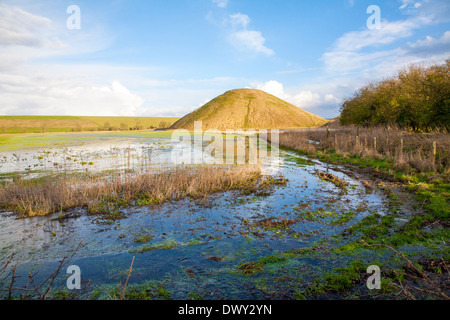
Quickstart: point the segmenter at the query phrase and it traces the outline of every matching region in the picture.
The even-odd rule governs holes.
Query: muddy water
[[[357,214],[353,222],[375,212],[382,214],[388,211],[385,196],[378,191],[368,194],[360,181],[317,161],[312,164],[301,166],[291,159],[287,153],[283,153],[279,174],[288,179],[287,186],[276,186],[269,195],[241,195],[238,191],[211,195],[210,199],[199,201],[187,199],[158,206],[138,207],[122,209],[127,218],[114,222],[103,221],[88,215],[84,209],[75,209],[65,213],[62,220],[56,216],[21,219],[10,213],[0,213],[0,267],[14,254],[13,262],[18,264],[19,285],[26,281],[26,274],[31,270],[37,271],[36,280],[42,279],[55,270],[60,259],[65,255],[69,255],[81,241],[83,245],[71,262],[81,268],[83,279],[90,279],[93,286],[117,285],[134,257],[133,274],[129,283],[141,283],[145,281],[156,281],[170,291],[173,299],[187,299],[191,293],[206,299],[256,299],[289,297],[294,286],[313,280],[319,273],[336,265],[341,258],[321,259],[298,257],[289,261],[281,267],[273,266],[254,276],[243,275],[239,270],[238,265],[289,250],[309,247],[321,241],[330,241],[333,235],[339,234],[345,227],[328,223],[340,215],[351,211]],[[111,159],[105,159],[109,146],[103,145],[73,147],[69,150],[93,150],[90,157],[83,151],[83,158],[99,163],[98,170],[111,163]],[[170,148],[167,138],[150,142],[154,147],[153,159],[160,159],[161,163],[166,162]],[[327,171],[345,180],[349,185],[346,192],[329,182],[323,181],[315,174],[316,170]],[[299,218],[305,208],[314,212],[329,213],[330,219],[307,220]],[[290,221],[282,228],[267,228],[261,221]],[[120,147],[138,150],[144,142],[123,141]],[[276,282],[282,277],[295,277],[292,281]],[[64,286],[64,274],[54,286]],[[153,246],[151,251],[142,250],[143,246]]]

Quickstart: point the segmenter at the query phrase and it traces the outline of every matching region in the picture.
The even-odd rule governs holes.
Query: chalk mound
[[[180,119],[171,126],[171,129],[184,129],[193,130],[195,121],[202,121],[203,130],[216,129],[224,131],[227,129],[279,129],[302,128],[318,127],[328,122],[325,119],[306,111],[261,90],[251,89],[235,89],[227,92],[217,97],[193,112]]]

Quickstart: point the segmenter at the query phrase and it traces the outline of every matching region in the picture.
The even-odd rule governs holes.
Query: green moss
[[[264,257],[256,261],[244,263],[239,265],[238,268],[244,275],[253,275],[257,273],[262,272],[264,268],[264,266],[272,264],[277,264],[285,262],[289,259],[288,258],[284,256],[270,256]]]
[[[125,293],[123,297],[124,300],[167,300],[172,298],[172,292],[166,289],[162,283],[154,281],[156,282],[146,282],[142,284],[129,284],[126,288]],[[106,286],[95,287],[91,295],[91,299],[120,299],[123,293],[123,288],[118,286],[112,286],[104,285]]]
[[[385,158],[377,159],[355,155],[339,155],[333,150],[317,150],[313,153],[310,152],[306,153],[305,150],[297,150],[300,154],[304,154],[310,157],[316,157],[322,161],[327,162],[357,166],[361,168],[371,168],[377,171],[380,171],[401,181],[409,184],[408,189],[414,193],[417,200],[423,204],[425,210],[437,219],[448,219],[450,216],[450,184],[439,179],[429,180],[435,175],[432,173],[419,173],[408,167],[403,172],[395,167],[395,164],[392,158]],[[399,204],[399,199],[392,191],[388,190],[388,197],[390,201],[392,211],[397,212],[397,207]],[[407,175],[406,171],[410,172]]]
[[[338,218],[330,223],[332,225],[342,225],[348,223],[348,222],[356,217],[356,213],[350,211],[340,215]]]
[[[307,158],[291,156],[287,156],[287,159],[293,161],[299,166],[303,166],[314,165],[314,162]]]
[[[332,249],[332,252],[337,253],[345,253],[350,254],[354,253],[354,251],[360,248],[361,248],[361,244],[358,242],[354,241]]]
[[[306,300],[306,298],[304,294],[297,290],[295,294],[295,297],[293,297],[297,300]]]
[[[268,257],[264,257],[257,261],[262,265],[273,264],[284,262],[288,259],[286,257],[272,256],[266,256]]]
[[[314,211],[312,210],[303,210],[300,207],[295,207],[294,210],[298,210],[296,211],[302,210],[299,214],[298,217],[300,220],[313,221],[319,221],[327,218],[334,217],[339,215],[339,213],[335,211],[327,211],[323,208]]]
[[[139,236],[134,240],[134,241],[138,243],[145,243],[149,242],[154,239],[154,237],[148,234],[144,234]]]
[[[416,192],[416,198],[420,201],[425,203],[425,209],[429,212],[433,214],[436,218],[445,219],[450,218],[450,207],[448,199],[449,199],[448,195],[444,196],[442,192],[438,193],[438,192],[432,190],[428,190],[418,189]]]
[[[188,300],[202,300],[203,297],[201,297],[203,296],[195,293],[189,293],[188,296]]]
[[[307,295],[314,295],[321,294],[325,292],[329,292],[342,293],[352,288],[354,284],[360,282],[360,275],[364,270],[364,263],[362,260],[358,260],[351,263],[348,267],[342,268],[336,268],[331,272],[326,274],[320,279],[318,279],[303,292]]]
[[[180,243],[179,243],[174,240],[170,239],[170,240],[163,241],[144,245],[137,248],[130,249],[128,252],[131,253],[141,253],[154,250],[167,250],[171,249],[180,245]]]

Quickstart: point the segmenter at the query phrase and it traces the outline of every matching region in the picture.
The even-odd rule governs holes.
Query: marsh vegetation
[[[118,153],[119,163],[118,170],[96,171],[92,165],[86,170],[68,172],[53,170],[49,176],[22,176],[16,180],[4,178],[0,193],[5,212],[0,215],[1,264],[5,266],[2,286],[6,296],[32,298],[19,290],[9,291],[13,267],[15,289],[25,288],[29,271],[33,272],[35,284],[41,283],[58,269],[58,261],[72,252],[83,241],[71,262],[81,267],[84,282],[91,285],[75,292],[66,290],[64,273],[56,276],[45,298],[61,299],[304,299],[330,297],[371,299],[419,297],[441,297],[418,290],[434,291],[425,280],[412,282],[407,275],[415,276],[405,262],[388,248],[367,246],[381,243],[394,247],[417,266],[430,266],[421,270],[445,292],[446,282],[441,281],[448,271],[445,240],[448,236],[445,219],[427,209],[430,204],[419,201],[398,183],[385,177],[399,172],[397,167],[371,167],[369,163],[386,163],[382,145],[378,145],[378,159],[334,152],[329,149],[321,150],[321,135],[326,140],[326,130],[283,133],[280,140],[301,146],[300,151],[282,151],[280,172],[277,176],[261,175],[257,168],[244,166],[163,166],[165,157],[155,160],[173,148],[169,139],[159,136],[152,139],[152,166],[137,157],[128,163],[128,152]],[[365,287],[365,267],[374,263],[383,269],[383,291],[372,292]],[[356,167],[347,167],[345,160],[354,158],[359,160]],[[348,136],[340,132],[345,138],[338,138],[342,152]],[[424,172],[411,168],[411,178]],[[94,158],[83,161],[98,163],[102,160]],[[81,146],[89,149],[89,140]],[[445,165],[438,159],[436,166]]]

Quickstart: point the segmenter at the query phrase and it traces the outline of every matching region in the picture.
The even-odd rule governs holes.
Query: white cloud
[[[398,69],[402,68],[410,64],[418,63],[433,64],[441,63],[450,56],[450,31],[447,31],[438,39],[428,36],[422,40],[392,49],[367,52],[355,51],[332,51],[324,53],[322,58],[329,73],[348,73],[352,71],[369,73],[373,75],[376,79],[394,75]]]
[[[250,29],[249,27],[251,20],[248,15],[241,13],[235,13],[227,16],[227,18],[223,19],[221,27],[224,28],[227,34],[226,38],[229,43],[241,53],[262,54],[270,56],[276,53],[265,45],[266,40],[260,31]],[[213,19],[209,16],[207,16],[207,20],[217,25]]]
[[[336,40],[331,48],[321,56],[326,70],[330,74],[356,72],[375,75],[376,78],[392,75],[397,69],[411,63],[424,62],[440,63],[444,55],[449,53],[448,40],[446,35],[441,39],[435,39],[430,37],[415,44],[409,44],[395,47],[396,43],[412,36],[418,29],[450,19],[450,2],[445,0],[400,0],[400,9],[408,15],[406,19],[395,21],[382,20],[381,29],[370,30],[366,28],[365,29],[346,33]]]
[[[58,49],[66,47],[58,38],[49,39],[48,37],[51,25],[51,20],[47,18],[29,13],[17,7],[4,4],[0,4],[0,46],[18,46],[33,47],[51,49]]]
[[[416,28],[418,28],[425,22],[423,17],[422,19],[412,19],[401,21],[396,21],[392,22],[384,21],[381,24],[381,29],[376,29],[372,30],[368,29],[360,31],[355,31],[347,33],[342,36],[335,42],[334,51],[354,51],[369,47],[384,45],[389,44],[399,39],[408,37],[412,35],[412,31]]]
[[[402,4],[399,8],[403,13],[410,14],[416,16],[426,17],[434,23],[436,23],[450,20],[450,2],[447,0],[424,0],[420,1],[414,0],[399,0]]]
[[[338,104],[341,100],[337,98],[331,93],[327,93],[323,94],[309,90],[294,91],[291,93],[287,93],[285,92],[283,84],[275,80],[271,80],[266,82],[252,82],[251,85],[254,88],[264,91],[273,95],[279,98],[289,102],[303,109],[313,109],[316,107],[323,105],[334,105]]]
[[[414,56],[419,57],[428,57],[438,55],[442,55],[446,56],[450,55],[450,31],[446,31],[440,39],[436,39],[428,35],[424,40],[419,40],[415,43],[411,43],[401,47],[401,50],[404,51],[404,55]]]
[[[402,4],[400,8],[405,9],[410,16],[404,20],[392,21],[382,21],[380,30],[363,30],[348,32],[337,39],[331,49],[323,54],[322,59],[326,71],[331,74],[356,72],[374,75],[376,79],[393,75],[397,69],[403,67],[408,64],[420,62],[429,63],[427,62],[437,63],[441,62],[444,56],[450,52],[447,36],[440,39],[429,38],[415,44],[411,44],[394,47],[397,41],[411,37],[417,29],[442,21],[442,12],[449,12],[450,5],[440,0],[425,0],[420,2],[412,0],[401,0]]]
[[[228,4],[229,0],[213,0],[211,1],[219,7],[222,8],[226,8]]]
[[[230,15],[230,22],[233,28],[234,29],[241,28],[246,29],[251,20],[248,15],[239,13],[234,14]]]
[[[289,97],[285,94],[283,85],[279,82],[274,80],[269,80],[271,81],[263,82],[264,83],[255,82],[251,83],[252,87],[254,87],[257,89],[264,91],[273,95],[281,99],[286,99]]]
[[[100,85],[78,80],[71,77],[63,77],[45,74],[37,74],[31,77],[11,74],[1,74],[0,79],[0,113],[4,114],[57,115],[89,115],[94,116],[107,115],[112,116],[117,115],[130,116],[142,113],[143,99],[129,90],[118,81],[113,81],[108,85]]]
[[[415,0],[401,0],[402,4],[399,8],[401,9],[405,9],[407,8],[411,9],[412,8],[416,9],[421,7],[422,5],[422,3]]]
[[[261,53],[270,56],[274,54],[273,50],[265,46],[265,39],[259,31],[241,30],[242,31],[237,31],[230,34],[228,38],[230,43],[237,49],[240,51],[242,51]]]
[[[296,94],[292,97],[289,99],[293,104],[302,108],[309,109],[317,106],[321,104],[322,102],[322,97],[318,94],[308,90],[309,91],[302,91]]]
[[[46,58],[56,55],[69,55],[95,51],[105,44],[99,39],[94,25],[89,33],[68,34],[67,28],[57,28],[49,18],[27,12],[18,7],[0,3],[0,114],[26,114],[37,115],[41,114],[60,115],[137,115],[143,112],[143,99],[126,88],[121,81],[115,80],[114,71],[105,71],[101,66],[97,67],[85,68],[75,65],[37,65],[31,61],[37,58]],[[61,36],[70,42],[64,43],[60,40]],[[69,46],[72,41],[75,45]]]
[[[395,50],[379,51],[369,53],[365,53],[349,51],[336,51],[328,52],[324,53],[322,58],[324,61],[326,70],[331,73],[345,73],[366,68],[373,67],[378,63],[385,61],[390,58],[394,57],[399,51],[394,49]]]

